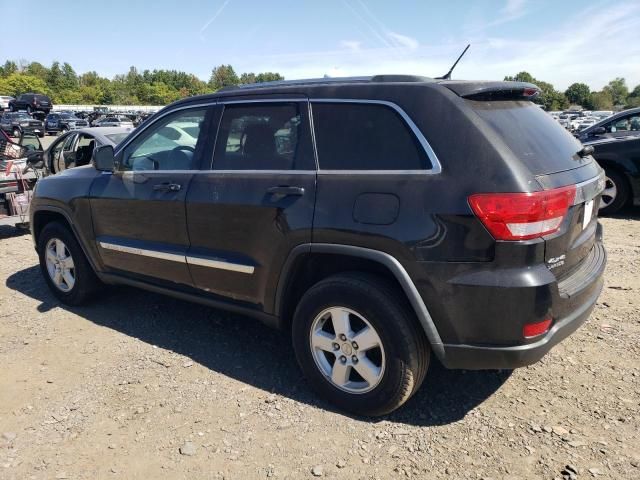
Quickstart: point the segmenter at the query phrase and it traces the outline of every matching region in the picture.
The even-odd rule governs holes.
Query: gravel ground
[[[392,415],[374,420],[343,415],[315,397],[297,369],[288,337],[249,319],[129,288],[105,289],[103,297],[88,307],[70,308],[60,305],[48,291],[40,275],[30,236],[0,229],[0,479],[176,479],[343,478],[347,479],[428,478],[640,479],[640,344],[640,280],[640,212],[634,211],[623,217],[603,220],[609,257],[605,290],[590,321],[536,365],[511,372],[479,372],[447,371],[434,363],[421,390],[407,405]]]

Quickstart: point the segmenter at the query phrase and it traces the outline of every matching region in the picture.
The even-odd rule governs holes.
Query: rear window
[[[424,150],[409,127],[396,111],[386,105],[351,103],[323,103],[313,103],[313,117],[318,155],[319,167],[324,170],[420,170],[430,168],[431,164]]]
[[[577,157],[577,152],[582,148],[580,143],[547,113],[529,101],[507,101],[483,102],[468,100],[477,114],[491,126],[513,153],[527,165],[533,174],[545,174],[572,169],[584,165],[575,161]]]

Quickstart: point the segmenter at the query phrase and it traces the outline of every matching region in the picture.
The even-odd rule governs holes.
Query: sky
[[[53,61],[69,62],[79,74],[91,70],[108,77],[127,72],[131,65],[143,69],[179,69],[207,80],[214,65],[231,64],[237,73],[271,71],[282,73],[286,79],[400,73],[434,76],[443,75],[468,42],[472,46],[454,72],[453,78],[499,80],[524,70],[562,90],[574,82],[584,82],[597,91],[615,77],[625,77],[630,88],[640,84],[640,0],[597,1],[583,0],[243,0],[55,0],[0,0],[4,28],[0,48],[0,61],[25,59],[49,65]]]

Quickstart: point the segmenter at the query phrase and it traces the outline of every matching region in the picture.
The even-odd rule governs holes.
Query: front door
[[[91,206],[95,237],[104,265],[114,273],[139,276],[192,286],[185,255],[189,245],[185,213],[185,197],[195,171],[199,168],[206,137],[201,135],[212,111],[206,107],[179,110],[161,117],[146,128],[116,153],[117,170],[113,173],[101,175],[91,186]]]
[[[310,242],[315,200],[316,171],[308,119],[307,99],[279,101],[272,102],[228,101],[218,108],[223,109],[217,136],[212,168],[194,177],[187,196],[187,220],[191,245],[187,259],[195,286],[205,291],[250,304],[257,309],[262,309],[273,300],[278,275],[290,250],[298,244]]]

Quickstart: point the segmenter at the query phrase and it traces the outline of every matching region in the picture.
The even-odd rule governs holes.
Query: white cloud
[[[413,48],[401,48],[395,41],[389,46],[383,44],[376,48],[367,48],[358,44],[359,50],[351,49],[343,42],[340,49],[246,58],[248,69],[252,71],[280,71],[287,79],[318,77],[330,72],[331,75],[367,75],[379,73],[409,73],[434,77],[444,74],[449,68],[469,39],[472,46],[454,72],[453,78],[482,79],[499,79],[526,70],[535,77],[553,84],[557,89],[564,90],[573,82],[585,82],[593,89],[599,90],[610,80],[618,76],[625,77],[630,88],[640,83],[640,43],[632,40],[637,38],[640,30],[640,3],[636,1],[618,3],[615,9],[604,9],[597,6],[589,7],[572,15],[565,23],[546,30],[541,26],[537,35],[524,38],[494,36],[478,33],[461,32],[454,44],[450,39],[438,45],[417,45]]]
[[[385,34],[391,39],[391,41],[395,44],[400,47],[409,48],[407,49],[414,50],[419,47],[419,42],[415,39],[411,37],[394,32],[390,31]]]
[[[344,40],[340,42],[340,45],[344,48],[352,52],[359,52],[361,49],[361,43],[360,41],[348,40]]]

